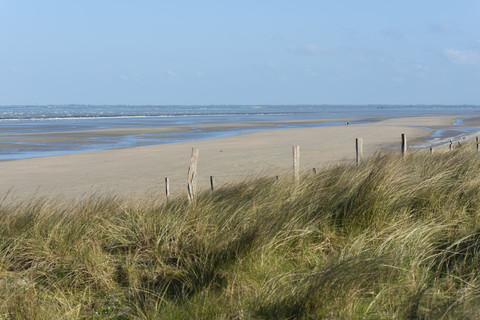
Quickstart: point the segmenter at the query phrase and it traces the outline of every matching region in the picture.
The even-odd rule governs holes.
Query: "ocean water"
[[[480,106],[396,106],[370,105],[364,106],[295,105],[215,106],[111,106],[64,105],[60,106],[0,106],[0,160],[8,160],[55,155],[68,153],[161,144],[212,138],[238,134],[252,131],[299,127],[337,125],[347,122],[354,123],[372,121],[379,118],[436,114],[448,114],[463,115],[480,114]],[[162,128],[164,132],[144,133],[141,128]],[[111,129],[129,129],[131,133],[111,134]],[[439,128],[431,138],[442,134]],[[302,122],[284,123],[291,120],[302,120]],[[313,121],[317,119],[327,120],[320,123]],[[459,121],[459,132],[464,129]],[[275,120],[273,125],[265,124]],[[176,130],[180,126],[182,130]]]

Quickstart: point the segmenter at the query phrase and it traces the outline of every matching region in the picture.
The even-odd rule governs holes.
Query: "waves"
[[[69,120],[84,120],[107,119],[113,119],[158,118],[166,118],[189,117],[217,117],[240,116],[279,116],[298,115],[298,113],[290,112],[292,113],[207,113],[199,114],[201,113],[179,114],[174,114],[132,115],[83,115],[79,116],[75,115],[53,116],[43,115],[39,116],[31,115],[8,115],[0,117],[0,121],[22,121],[26,120],[31,121],[42,121]],[[308,115],[307,113],[303,113],[304,115]]]
[[[272,107],[266,111],[264,107],[252,106],[244,107],[240,106],[230,107],[197,107],[181,106],[133,107],[111,106],[100,107],[94,106],[18,106],[10,107],[0,107],[0,121],[12,121],[27,120],[31,121],[54,120],[63,120],[67,119],[76,120],[107,119],[148,118],[200,117],[216,117],[239,116],[243,117],[254,116],[287,116],[301,113],[307,115],[313,112],[304,110],[285,110],[285,108],[276,108]]]
[[[222,106],[101,106],[79,105],[63,105],[59,106],[0,106],[0,121],[44,121],[114,119],[169,118],[183,118],[190,117],[195,118],[204,117],[208,118],[217,117],[223,117],[258,118],[265,117],[267,121],[272,117],[280,117],[285,119],[312,118],[353,117],[388,116],[448,113],[475,113],[480,112],[480,106],[463,105],[457,106],[443,106],[437,105],[425,106],[421,105],[405,106],[375,105],[345,105],[341,106],[323,105],[273,105],[261,106],[257,105],[247,106],[240,105]]]

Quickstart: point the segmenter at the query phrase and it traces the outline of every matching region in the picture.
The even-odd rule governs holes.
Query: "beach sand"
[[[385,119],[370,123],[294,129],[265,130],[221,138],[142,147],[78,153],[39,158],[6,161],[0,162],[0,195],[6,195],[7,200],[20,200],[34,196],[41,197],[75,198],[91,195],[134,195],[141,196],[164,195],[164,178],[169,177],[172,195],[185,194],[187,173],[192,146],[199,148],[198,176],[198,190],[209,188],[209,177],[214,175],[217,186],[240,181],[260,175],[268,175],[272,176],[291,173],[292,167],[292,145],[300,145],[300,165],[302,169],[309,170],[334,164],[340,161],[355,161],[355,138],[362,138],[364,155],[368,156],[381,148],[400,146],[402,132],[406,134],[410,144],[419,143],[433,132],[420,127],[439,127],[448,128],[455,120],[455,116],[426,116]]]

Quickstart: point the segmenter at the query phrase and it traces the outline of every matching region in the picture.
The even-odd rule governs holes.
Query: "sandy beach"
[[[77,153],[39,158],[6,161],[0,162],[0,195],[6,195],[7,200],[46,196],[55,197],[78,198],[86,195],[103,194],[150,196],[154,194],[164,194],[164,178],[169,177],[172,194],[184,194],[192,146],[200,149],[198,168],[198,186],[200,190],[209,188],[209,177],[214,176],[218,186],[261,175],[269,175],[273,176],[290,172],[292,165],[292,145],[300,145],[301,151],[300,165],[302,169],[309,170],[333,164],[339,161],[353,161],[355,154],[355,138],[363,138],[364,155],[368,156],[381,148],[392,148],[400,145],[402,132],[406,134],[410,144],[424,143],[423,139],[431,135],[432,131],[424,127],[451,129],[456,116],[426,116],[385,119],[369,123],[324,127],[266,130],[215,139],[141,147]],[[110,130],[108,134],[120,134]]]

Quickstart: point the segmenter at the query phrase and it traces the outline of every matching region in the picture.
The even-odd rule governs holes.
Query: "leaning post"
[[[197,171],[197,165],[199,153],[199,149],[197,148],[192,148],[191,159],[190,168],[189,166],[188,173],[188,181],[187,186],[188,198],[190,202],[194,202],[196,194]]]
[[[211,190],[213,193],[214,189],[215,180],[214,176],[210,176],[210,184]]]

